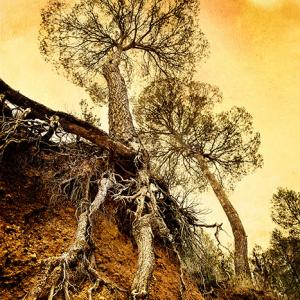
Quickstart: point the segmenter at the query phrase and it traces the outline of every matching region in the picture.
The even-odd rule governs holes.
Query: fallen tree
[[[127,157],[134,157],[135,151],[129,147],[121,143],[110,138],[108,134],[102,130],[92,125],[69,114],[62,112],[53,110],[23,95],[17,91],[13,89],[6,83],[0,78],[0,94],[4,95],[6,100],[15,105],[23,109],[30,108],[30,112],[27,114],[26,118],[30,119],[49,120],[50,117],[57,116],[59,119],[59,123],[64,131],[68,133],[74,134],[83,138],[93,143],[98,146],[109,150],[113,150],[116,154]]]

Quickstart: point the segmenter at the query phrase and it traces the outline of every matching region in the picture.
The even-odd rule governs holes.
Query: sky
[[[229,195],[241,218],[248,235],[250,249],[256,244],[267,245],[274,225],[271,220],[271,197],[278,187],[286,187],[299,191],[300,173],[300,104],[300,0],[202,0],[199,15],[201,27],[210,43],[210,57],[203,62],[198,62],[196,79],[218,85],[222,91],[224,98],[222,108],[227,109],[234,105],[243,106],[252,114],[255,129],[261,133],[261,152],[264,158],[264,166],[238,183],[235,190]],[[46,64],[38,49],[38,34],[41,8],[47,4],[48,0],[0,0],[0,77],[11,86],[27,96],[52,108],[74,113],[79,110],[79,101],[87,96],[83,90],[56,73],[52,65]],[[208,222],[223,222],[225,231],[231,236],[231,230],[222,209],[212,193],[199,195],[199,200],[203,203],[203,207],[209,207],[213,212],[207,216]]]

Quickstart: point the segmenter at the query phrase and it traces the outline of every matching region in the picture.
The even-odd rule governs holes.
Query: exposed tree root
[[[68,251],[64,253],[59,257],[55,257],[48,259],[45,263],[45,270],[42,277],[27,297],[30,300],[42,298],[48,295],[48,299],[50,300],[59,293],[63,293],[65,299],[67,300],[71,299],[70,294],[70,290],[72,287],[72,282],[74,282],[84,275],[89,277],[93,283],[93,285],[88,292],[88,298],[91,300],[93,292],[97,290],[100,285],[104,285],[111,289],[120,289],[104,278],[101,278],[95,268],[93,242],[91,235],[92,223],[92,219],[98,209],[105,200],[108,191],[113,185],[111,178],[101,178],[98,188],[98,192],[93,202],[88,201],[90,183],[88,178],[86,185],[86,191],[82,211],[79,216],[78,224],[75,236],[75,241]]]
[[[151,277],[154,265],[154,256],[153,239],[153,235],[151,223],[151,215],[148,214],[141,217],[134,221],[133,228],[133,235],[138,247],[138,253],[139,251],[138,259],[137,270],[135,274],[131,289],[131,292],[133,299],[143,299],[147,296],[148,290],[148,284]]]
[[[150,183],[150,175],[146,168],[138,172],[138,187],[139,192],[136,194],[137,208],[135,215],[132,232],[138,248],[138,259],[137,270],[135,274],[131,289],[131,294],[133,299],[146,299],[148,292],[148,287],[154,266],[154,250],[153,241],[155,235],[168,240],[172,244],[173,248],[179,259],[181,274],[181,293],[182,297],[185,289],[185,285],[183,277],[182,263],[173,238],[163,218],[159,212],[156,198],[154,192],[157,189],[154,184]]]

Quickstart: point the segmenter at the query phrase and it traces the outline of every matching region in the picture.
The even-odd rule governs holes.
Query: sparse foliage
[[[189,272],[195,279],[201,291],[205,293],[212,293],[215,289],[219,288],[222,284],[232,278],[233,274],[233,262],[231,257],[224,254],[220,248],[202,228],[197,228],[196,231],[198,238],[192,245],[189,245],[190,248],[185,251],[183,255],[183,259],[186,265]]]
[[[215,104],[221,101],[222,96],[218,88],[205,83],[193,82],[185,84],[177,79],[168,80],[162,80],[154,82],[144,90],[135,109],[135,113],[141,132],[152,152],[152,157],[156,159],[157,170],[171,170],[178,169],[179,173],[183,166],[187,172],[197,178],[199,186],[205,180],[193,155],[195,153],[200,153],[205,159],[211,171],[226,188],[262,164],[262,158],[258,151],[260,143],[260,134],[253,132],[251,115],[243,108],[235,107],[226,112],[214,113],[213,108]]]
[[[279,188],[276,194],[273,195],[272,202],[272,220],[282,228],[286,230],[291,234],[300,236],[300,194],[292,190],[287,189]]]
[[[86,86],[89,81],[94,81],[94,76],[102,73],[102,67],[107,56],[112,52],[120,51],[124,67],[128,70],[132,67],[132,61],[139,61],[143,69],[148,71],[152,68],[163,73],[181,71],[192,66],[194,61],[204,55],[204,50],[207,46],[207,42],[199,28],[194,14],[198,10],[199,0],[173,0],[168,2],[160,0],[105,0],[101,1],[89,0],[82,0],[70,8],[64,1],[54,0],[42,11],[42,20],[40,34],[40,49],[47,59],[53,62],[58,69],[63,71],[74,81],[80,85]]]
[[[95,107],[90,107],[87,101],[87,100],[81,100],[80,102],[81,114],[84,120],[93,125],[97,127],[101,127],[100,118],[94,113]]]

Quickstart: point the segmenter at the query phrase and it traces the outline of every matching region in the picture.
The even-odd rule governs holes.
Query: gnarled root
[[[71,282],[75,282],[80,275],[88,275],[94,284],[88,291],[88,299],[92,300],[92,293],[98,288],[100,284],[108,286],[110,288],[116,288],[107,280],[100,277],[94,266],[94,245],[91,237],[92,219],[95,213],[99,208],[101,204],[105,201],[108,189],[112,187],[112,181],[108,178],[102,178],[100,182],[97,195],[92,203],[85,204],[79,217],[79,219],[74,242],[70,249],[59,257],[49,258],[45,263],[45,270],[43,275],[36,286],[32,290],[26,299],[32,300],[47,297],[48,295],[48,300],[52,300],[55,295],[59,293],[63,294],[66,300],[70,300],[70,287],[72,287]],[[89,190],[89,182],[88,180],[85,200],[88,200]]]
[[[149,183],[149,176],[145,169],[139,172],[138,180],[139,192],[133,197],[137,202],[137,208],[133,225],[132,232],[138,248],[138,259],[137,268],[131,288],[131,295],[133,299],[146,299],[148,292],[148,286],[154,267],[154,247],[153,243],[154,235],[157,235],[168,240],[172,245],[175,252],[178,257],[180,264],[182,263],[173,238],[164,220],[159,212],[155,195],[154,194],[155,186]],[[185,283],[183,277],[182,265],[180,268],[181,274],[181,290],[180,290],[182,298],[184,297]],[[143,215],[146,210],[148,212]]]
[[[147,214],[134,221],[133,226],[133,235],[138,247],[138,253],[139,251],[137,270],[131,288],[131,292],[133,299],[144,299],[147,294],[148,283],[153,271],[154,263],[154,258],[153,237],[151,221],[152,215]]]

